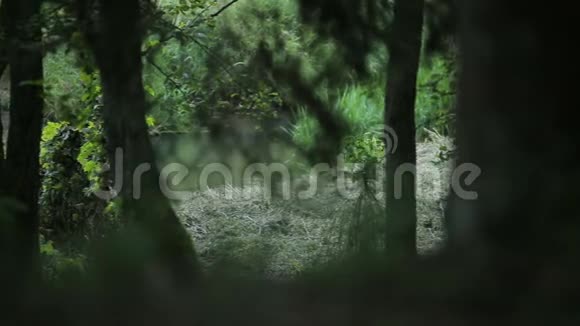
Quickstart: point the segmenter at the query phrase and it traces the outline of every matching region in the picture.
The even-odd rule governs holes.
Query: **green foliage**
[[[44,142],[49,142],[53,140],[58,134],[60,130],[67,123],[61,122],[50,122],[50,121],[44,126],[42,134],[40,139]],[[47,149],[43,148],[42,147],[43,154],[45,154]]]
[[[79,132],[65,123],[49,123],[42,136],[41,163],[43,174],[43,180],[40,199],[41,209],[44,213],[43,225],[52,232],[61,233],[70,233],[78,228],[84,208],[74,205],[80,201],[78,190],[86,187],[84,175],[80,174],[81,169],[76,160],[81,142],[81,136]]]
[[[375,129],[384,123],[382,119],[384,107],[384,92],[381,83],[374,85],[357,85],[347,87],[342,93],[336,105],[341,114],[350,124],[351,129],[356,133],[365,133]]]
[[[41,235],[40,242],[40,254],[41,254],[43,278],[54,285],[63,285],[73,277],[77,277],[86,272],[86,258],[84,255],[76,253],[65,253],[57,249],[52,241],[47,240]]]
[[[309,113],[306,108],[301,107],[297,111],[295,119],[296,123],[291,128],[286,130],[292,138],[294,143],[301,148],[308,150],[312,149],[314,146],[314,141],[318,135],[320,126],[318,121],[313,117]]]
[[[94,197],[90,191],[90,183],[84,166],[79,161],[80,149],[88,143],[82,132],[64,121],[59,123],[48,123],[44,130],[42,137],[41,152],[42,183],[40,201],[43,232],[50,238],[60,242],[70,238],[75,238],[75,241],[82,241],[87,238],[93,236],[98,228],[105,203]]]
[[[105,162],[105,154],[102,142],[102,129],[92,121],[89,121],[85,129],[83,127],[83,137],[85,141],[80,147],[78,155],[76,159],[81,166],[88,179],[90,186],[86,189],[91,191],[100,190],[102,182],[103,182],[101,174],[102,174],[101,168]]]
[[[285,54],[277,59],[299,58],[301,72],[307,78],[314,78],[327,62],[337,55],[337,48],[329,41],[321,41],[316,29],[302,24],[299,12],[299,3],[294,0],[273,1],[269,0],[240,1],[215,17],[211,15],[224,7],[225,1],[202,0],[190,1],[165,0],[158,1],[165,24],[155,23],[151,34],[145,42],[146,62],[145,77],[147,93],[152,102],[151,116],[156,122],[152,132],[189,131],[221,120],[230,115],[240,115],[261,121],[269,121],[278,117],[280,112],[293,107],[284,89],[279,89],[253,60],[261,42],[276,46],[283,43]],[[417,127],[419,137],[424,139],[423,129],[432,129],[443,134],[450,134],[449,126],[453,116],[450,112],[454,99],[454,59],[437,57],[422,66],[419,77],[417,104]],[[342,90],[336,104],[342,108],[343,114],[355,129],[354,134],[362,135],[381,122],[382,99],[385,67],[387,55],[383,48],[371,50],[366,59],[371,81],[362,86],[359,81],[352,80],[352,86]],[[69,95],[84,92],[78,80],[86,78],[75,68],[73,56],[61,50],[49,54],[45,60],[46,70],[47,100],[49,112],[57,114],[58,119],[86,121],[79,100]],[[308,143],[304,140],[317,132],[304,132],[301,123],[313,127],[311,122],[297,122],[297,134],[310,134],[307,138],[296,134],[300,144]],[[333,90],[326,88],[316,92],[327,93]]]
[[[344,139],[343,148],[347,160],[360,163],[377,163],[383,156],[384,148],[380,132],[382,132],[384,105],[384,89],[382,81],[378,78],[373,84],[355,84],[344,88],[334,105],[339,114],[347,121],[350,132]],[[422,65],[419,74],[417,99],[416,104],[416,115],[417,135],[419,139],[425,139],[428,134],[425,130],[432,130],[442,135],[452,135],[453,131],[451,127],[454,117],[452,111],[455,99],[455,68],[453,59],[446,57],[434,57]],[[308,114],[308,110],[304,108],[298,112],[295,125],[290,131],[295,143],[304,148],[312,148],[314,142],[319,131],[319,126],[316,120]],[[454,154],[446,149],[441,149],[442,158]]]
[[[347,87],[343,90],[334,107],[343,118],[347,121],[350,132],[345,138],[343,144],[343,152],[347,161],[361,163],[376,163],[382,160],[384,148],[381,136],[382,129],[383,103],[382,93],[378,87],[356,85]],[[307,110],[303,108],[298,111],[296,123],[290,132],[295,143],[302,148],[307,149],[312,148],[320,127],[316,119],[309,115]]]
[[[345,139],[345,144],[346,154],[345,158],[347,162],[358,163],[379,163],[383,161],[384,157],[384,142],[380,135],[380,131],[374,132],[371,131],[357,136],[350,136]]]
[[[419,137],[423,139],[427,135],[424,130],[426,129],[433,130],[444,135],[453,135],[452,127],[454,119],[453,110],[455,103],[455,88],[456,76],[455,59],[443,56],[439,56],[432,58],[422,66],[419,72],[417,87],[416,114],[416,123]]]
[[[94,191],[106,188],[101,167],[107,162],[104,147],[103,130],[100,115],[100,101],[101,91],[96,73],[88,73],[82,72],[79,76],[83,89],[80,100],[82,106],[74,110],[74,116],[69,115],[71,110],[61,110],[60,115],[69,119],[56,122],[48,121],[42,132],[41,152],[42,184],[40,198],[41,215],[43,232],[49,240],[53,240],[60,245],[71,241],[81,246],[89,239],[100,236],[108,229],[115,226],[114,216],[107,213],[107,203],[93,195]]]
[[[72,54],[61,49],[61,50],[47,54],[44,60],[44,74],[45,96],[45,110],[49,116],[59,117],[64,114],[71,108],[78,108],[82,104],[78,95],[84,93],[83,85],[79,82],[81,75],[76,63],[75,58]]]
[[[206,127],[232,116],[253,120],[260,124],[277,118],[284,105],[281,95],[272,83],[265,78],[257,76],[251,63],[257,49],[258,39],[250,30],[240,38],[233,34],[232,30],[239,30],[240,26],[231,26],[242,22],[235,18],[242,14],[248,17],[253,29],[257,30],[260,25],[258,18],[254,18],[251,10],[267,11],[274,7],[273,3],[268,4],[270,9],[242,3],[236,4],[215,18],[205,12],[214,13],[221,7],[210,1],[202,8],[198,6],[190,10],[170,2],[163,2],[166,13],[166,19],[172,21],[176,26],[177,31],[174,39],[165,44],[148,59],[151,64],[146,70],[146,83],[159,95],[154,99],[151,113],[159,122],[158,131],[190,131],[196,127]],[[200,24],[200,20],[215,21],[215,24]],[[274,21],[272,25],[280,26],[280,21]]]

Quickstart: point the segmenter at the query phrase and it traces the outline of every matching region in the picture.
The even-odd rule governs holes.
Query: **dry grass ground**
[[[276,277],[295,275],[347,248],[353,236],[352,223],[361,207],[360,199],[341,196],[332,185],[327,185],[312,198],[304,200],[296,198],[289,200],[277,199],[265,200],[262,186],[256,184],[248,189],[226,186],[195,193],[192,199],[182,202],[178,208],[178,212],[195,241],[199,253],[204,262],[211,264],[230,260],[238,263],[249,272],[257,272]],[[418,163],[417,194],[418,218],[417,239],[419,252],[426,253],[437,248],[444,240],[443,223],[443,205],[447,192],[446,180],[449,176],[450,162],[441,162],[439,155],[442,147],[451,148],[451,140],[432,133],[430,141],[418,144]],[[362,211],[369,212],[369,205],[374,205],[377,213],[383,208],[380,200],[366,199]]]

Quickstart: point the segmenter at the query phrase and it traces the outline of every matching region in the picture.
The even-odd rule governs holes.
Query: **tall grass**
[[[350,136],[356,137],[361,136],[371,130],[375,129],[382,124],[384,93],[379,85],[370,86],[360,84],[347,86],[341,93],[333,107],[337,114],[345,119],[351,132]],[[320,127],[317,121],[309,113],[307,108],[299,108],[296,118],[296,123],[292,131],[292,135],[295,143],[300,146],[306,149],[312,148]]]
[[[375,86],[354,85],[346,88],[342,93],[336,104],[336,108],[339,112],[346,120],[354,133],[366,132],[382,124],[384,94],[382,90]]]
[[[311,116],[306,108],[300,107],[297,111],[295,119],[296,119],[297,123],[289,130],[286,131],[291,134],[291,135],[295,144],[302,148],[306,150],[310,150],[313,146],[320,127],[318,122],[315,118]]]
[[[453,59],[440,56],[431,58],[428,62],[422,64],[419,71],[417,86],[417,96],[415,108],[416,121],[418,137],[421,139],[427,136],[425,129],[434,130],[443,135],[449,135],[453,134],[453,108],[455,101],[455,64]]]
[[[436,57],[430,59],[428,63],[422,64],[419,71],[417,86],[417,95],[415,107],[415,116],[418,139],[422,139],[426,136],[425,129],[434,130],[441,134],[446,135],[452,134],[453,108],[455,98],[454,81],[454,64],[447,58]],[[350,137],[362,137],[368,132],[376,129],[383,124],[384,100],[384,83],[378,75],[373,82],[364,84],[353,84],[343,89],[338,99],[334,104],[334,108],[347,122],[351,132]],[[299,111],[293,135],[296,143],[307,147],[311,147],[317,133],[318,124],[309,116],[307,108]]]

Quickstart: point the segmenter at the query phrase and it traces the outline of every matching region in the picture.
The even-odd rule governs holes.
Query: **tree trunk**
[[[0,109],[0,180],[4,180],[3,174],[4,168],[4,137],[3,122],[1,108]],[[0,191],[0,195],[2,193],[1,189]],[[2,187],[0,184],[0,188]]]
[[[41,42],[41,29],[38,15],[40,10],[41,0],[4,0],[2,5],[6,11],[6,22],[8,62],[10,66],[10,124],[6,158],[4,163],[5,173],[1,191],[6,198],[15,200],[21,207],[14,216],[12,239],[7,245],[10,263],[5,264],[6,268],[13,269],[18,280],[25,281],[39,277],[38,200],[40,181],[39,161],[40,141],[42,127],[43,89],[42,83],[43,75],[42,52],[37,45]]]
[[[168,200],[160,190],[160,175],[156,165],[145,119],[147,104],[142,79],[142,61],[141,54],[142,30],[139,4],[139,0],[103,0],[100,18],[102,28],[94,35],[93,46],[103,88],[104,106],[103,116],[109,157],[112,167],[119,158],[117,151],[122,150],[124,163],[122,173],[123,186],[121,192],[123,217],[132,225],[137,227],[142,234],[155,243],[157,252],[152,254],[154,263],[160,263],[186,271],[193,272],[197,269],[194,249],[190,238],[175,214]],[[138,185],[134,185],[134,176],[138,169],[148,164],[150,170],[143,174]]]
[[[0,109],[0,180],[4,180],[3,176],[4,164],[4,131],[3,127],[4,121],[3,123],[1,108]],[[0,194],[2,193],[0,189]],[[0,184],[0,188],[2,187]]]
[[[8,64],[7,60],[6,49],[6,38],[5,33],[6,29],[6,25],[5,4],[4,6],[5,1],[0,1],[0,82]],[[3,122],[0,117],[0,180],[4,180],[3,175],[4,153],[4,141],[3,137],[4,133],[3,126]],[[2,109],[0,106],[0,116]]]
[[[387,255],[392,258],[410,258],[416,256],[416,205],[415,190],[416,186],[415,173],[416,160],[415,125],[415,116],[416,83],[421,50],[424,0],[397,0],[394,6],[394,19],[389,42],[389,61],[387,75],[386,101],[384,119],[387,130],[385,130],[386,152],[386,245]]]
[[[577,152],[580,136],[577,120],[570,117],[578,106],[577,84],[568,78],[580,74],[579,51],[570,40],[575,36],[575,13],[567,2],[559,1],[550,5],[550,20],[545,21],[546,13],[544,6],[530,6],[524,1],[477,0],[460,3],[462,64],[457,117],[457,135],[459,150],[459,163],[473,163],[483,172],[468,189],[477,193],[477,200],[471,200],[456,190],[450,196],[448,211],[450,247],[464,253],[464,260],[482,259],[495,266],[494,271],[511,286],[518,284],[524,288],[544,286],[554,297],[565,297],[564,292],[578,291],[565,283],[577,284],[580,238],[578,191],[580,176]]]

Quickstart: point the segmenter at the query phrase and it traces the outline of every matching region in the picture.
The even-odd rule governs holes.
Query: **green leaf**
[[[144,88],[145,90],[150,96],[155,97],[156,93],[154,89],[150,86],[149,85],[145,85]]]
[[[156,121],[155,118],[149,115],[146,118],[146,122],[148,127],[154,127],[156,125]]]

